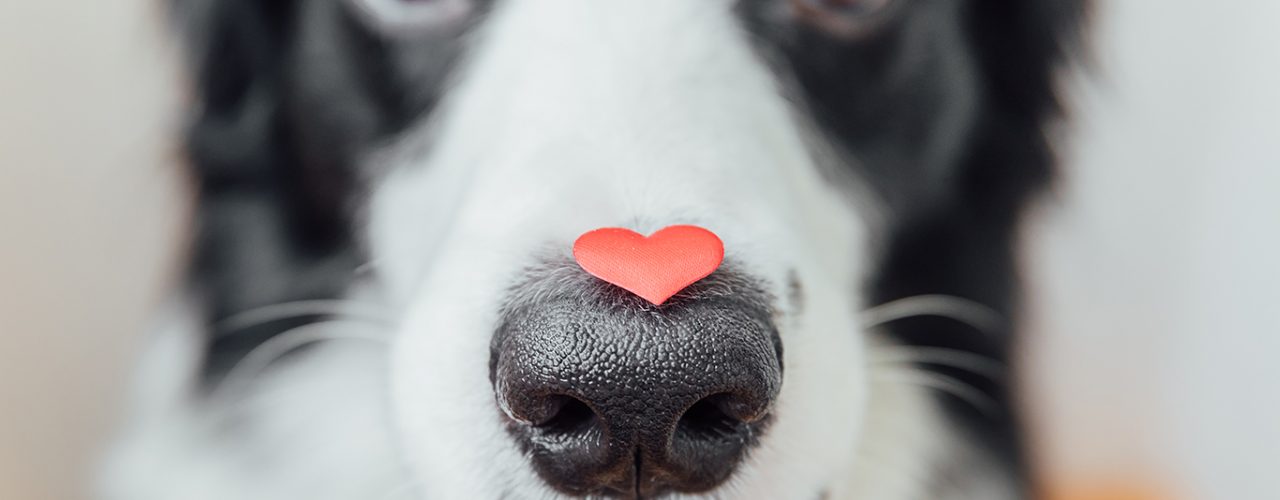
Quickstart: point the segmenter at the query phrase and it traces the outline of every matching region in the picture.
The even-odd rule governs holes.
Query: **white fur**
[[[391,274],[405,258],[431,265],[407,306],[393,354],[393,399],[407,450],[430,498],[492,497],[509,490],[536,498],[549,494],[502,428],[487,373],[489,339],[504,292],[535,259],[551,252],[566,255],[576,235],[601,226],[625,226],[648,232],[673,223],[696,223],[719,233],[730,257],[775,286],[775,296],[785,296],[786,273],[793,268],[807,288],[805,311],[783,334],[788,369],[773,428],[730,489],[767,498],[813,495],[849,468],[866,395],[861,348],[853,315],[859,250],[859,220],[821,178],[796,123],[769,74],[749,48],[724,1],[603,2],[584,0],[504,3],[482,31],[472,59],[437,124],[430,156],[388,181],[398,198],[380,198],[374,206],[375,248],[413,249],[406,239],[438,243],[432,252],[376,255]],[[443,214],[451,220],[440,233],[405,232],[424,216],[400,203],[404,197],[434,197],[433,189],[462,193]],[[841,387],[841,397],[831,398],[830,387]]]
[[[489,342],[503,293],[537,257],[567,253],[576,235],[601,226],[627,226],[645,233],[676,222],[700,224],[720,234],[730,258],[766,281],[781,300],[791,271],[804,285],[804,307],[784,303],[779,322],[787,367],[774,425],[719,496],[744,499],[815,498],[825,490],[834,498],[904,500],[925,496],[931,460],[964,447],[943,426],[922,388],[875,378],[857,313],[865,250],[863,220],[841,192],[822,179],[810,138],[768,70],[752,51],[726,0],[611,2],[592,0],[502,1],[475,35],[471,54],[436,117],[374,157],[394,172],[374,190],[369,227],[376,265],[397,310],[388,359],[340,344],[263,376],[245,404],[190,402],[130,434],[115,456],[111,499],[234,499],[523,498],[554,498],[503,430],[488,377]],[[238,412],[251,426],[248,434],[219,434],[216,423]]]

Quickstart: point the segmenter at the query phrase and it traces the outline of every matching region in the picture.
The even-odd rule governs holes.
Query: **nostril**
[[[768,422],[768,401],[730,393],[719,393],[701,399],[687,409],[678,421],[665,458],[665,469],[679,479],[674,482],[683,491],[692,492],[706,491],[724,482],[743,458],[745,451],[754,444]]]
[[[546,434],[575,434],[587,431],[592,428],[597,417],[592,409],[585,403],[572,397],[562,395],[549,397],[549,407],[555,408],[544,421],[532,424]]]
[[[681,438],[700,441],[736,438],[748,423],[732,415],[738,412],[732,411],[734,406],[741,406],[733,404],[733,396],[722,393],[704,398],[696,403],[685,412],[678,421],[676,431],[677,439]]]

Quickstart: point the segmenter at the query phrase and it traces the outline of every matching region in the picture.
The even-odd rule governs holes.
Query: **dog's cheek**
[[[774,422],[759,448],[740,472],[736,484],[739,492],[762,492],[749,498],[817,498],[824,489],[852,471],[868,397],[868,379],[863,338],[858,335],[857,319],[848,305],[856,300],[847,288],[837,285],[837,280],[805,279],[802,309],[794,309],[798,314],[784,313],[781,322],[785,370],[783,387],[774,411]]]
[[[502,295],[501,280],[488,287],[468,266],[462,266],[455,252],[445,251],[440,254],[440,266],[434,269],[408,301],[393,344],[391,370],[393,416],[410,472],[420,484],[425,498],[498,498],[517,492],[546,492],[545,486],[539,481],[511,439],[505,433],[488,374],[489,345],[497,308],[489,299]]]

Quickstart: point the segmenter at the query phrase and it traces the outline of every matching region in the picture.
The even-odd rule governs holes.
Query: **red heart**
[[[604,228],[591,231],[580,236],[574,244],[573,254],[580,266],[590,274],[627,290],[656,305],[660,305],[677,293],[710,274],[721,265],[724,255],[723,243],[715,234],[704,228],[688,225],[675,225],[660,230],[647,237],[625,228]]]

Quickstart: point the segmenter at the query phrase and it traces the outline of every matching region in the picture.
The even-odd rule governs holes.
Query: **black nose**
[[[509,430],[540,476],[554,488],[566,494],[634,498],[677,492],[703,492],[714,488],[726,480],[765,429],[772,404],[782,384],[781,345],[773,324],[770,301],[756,282],[724,268],[658,307],[589,276],[570,264],[537,271],[529,281],[516,288],[491,345],[491,376],[499,406],[509,418]]]

